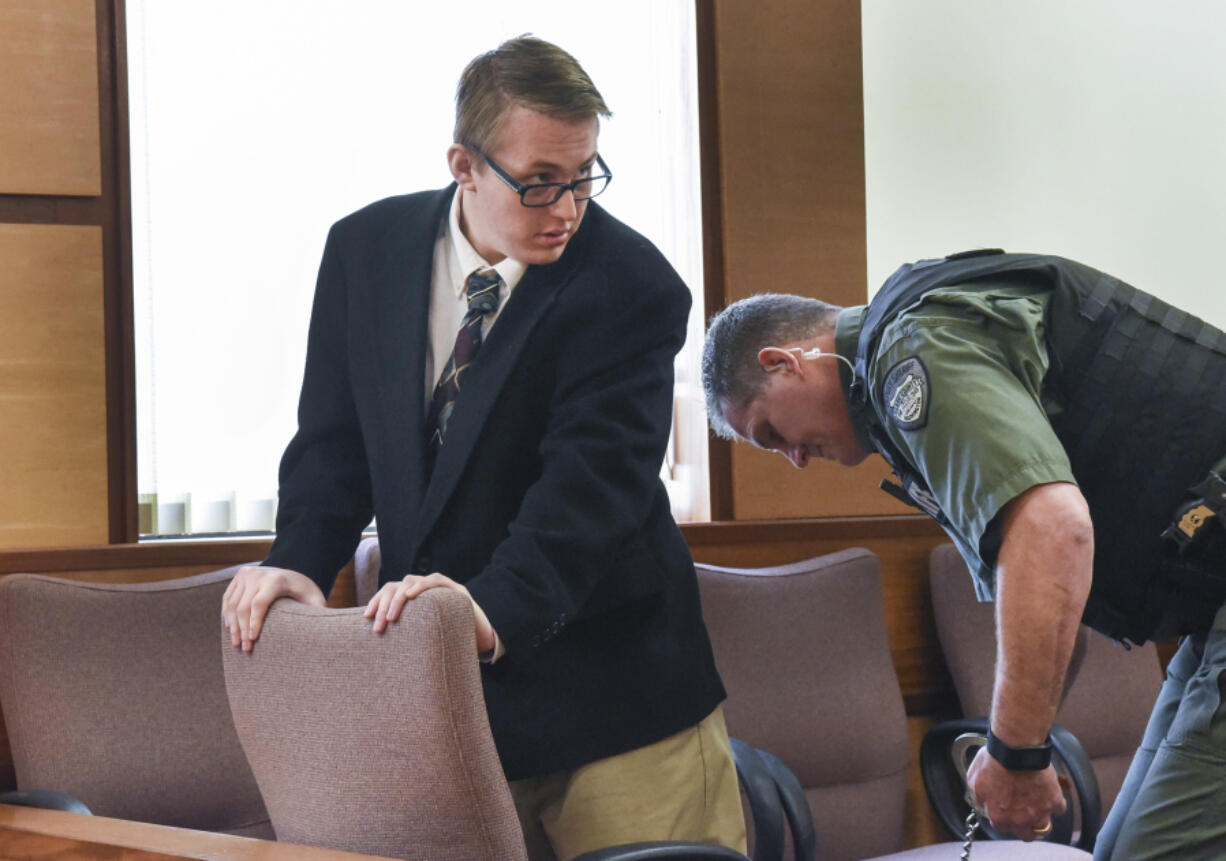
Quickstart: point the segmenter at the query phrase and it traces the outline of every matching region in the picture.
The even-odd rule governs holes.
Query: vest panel
[[[1226,595],[1226,559],[1201,560],[1179,557],[1162,533],[1188,492],[1226,452],[1226,333],[1106,274],[1065,258],[989,250],[905,265],[891,276],[865,312],[857,351],[851,399],[858,417],[870,425],[870,436],[910,489],[919,477],[901,451],[894,450],[869,404],[865,385],[868,363],[883,327],[934,289],[955,286],[973,290],[976,282],[1020,281],[1050,288],[1052,295],[1046,322],[1050,366],[1044,381],[1044,402],[1054,430],[1068,454],[1073,472],[1089,505],[1095,532],[1094,578],[1083,621],[1106,635],[1135,642],[1205,628]]]

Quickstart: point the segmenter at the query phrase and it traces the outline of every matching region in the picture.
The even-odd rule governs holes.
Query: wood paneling
[[[15,223],[95,225],[102,223],[102,207],[100,198],[31,196],[0,196],[0,223]]]
[[[0,193],[12,194],[97,196],[101,193],[99,109],[95,17],[95,0],[0,0],[0,124]]]
[[[802,470],[798,470],[784,457],[777,453],[764,451],[743,443],[732,445],[731,459],[733,482],[736,489],[733,519],[738,521],[832,517],[915,514],[917,510],[900,502],[879,489],[879,482],[890,475],[889,467],[875,454],[858,466],[850,468],[825,460],[813,460]]]
[[[722,192],[722,152],[719,89],[719,37],[716,21],[716,0],[696,0],[696,25],[699,120],[703,268],[704,288],[703,295],[704,319],[708,319],[726,305],[723,238],[724,234],[724,206]],[[708,433],[709,516],[714,520],[731,520],[735,518],[730,443]]]
[[[718,171],[718,182],[705,181],[703,206],[709,276],[707,313],[758,292],[791,292],[843,305],[862,304],[866,299],[865,181],[859,0],[804,3],[793,0],[763,0],[757,3],[712,0],[700,4],[700,58],[708,58],[700,68],[703,114],[704,171]],[[734,520],[898,514],[908,510],[875,488],[886,469],[877,458],[852,472],[824,462],[799,473],[783,459],[741,446],[714,445],[711,458],[712,512]]]
[[[172,859],[226,859],[233,861],[354,861],[379,857],[323,848],[272,842],[223,834],[101,817],[4,805],[0,805],[0,855],[6,858],[41,859],[107,859],[111,861],[168,861]]]
[[[863,302],[866,295],[866,256],[862,86],[859,0],[831,0],[821,3],[805,3],[794,0],[724,1],[715,4],[723,209],[723,246],[727,299],[768,290],[796,292],[843,304]]]
[[[132,264],[130,154],[129,150],[125,4],[122,0],[96,0],[102,171],[102,222],[105,246],[104,292],[106,313],[107,431],[109,486],[109,540],[113,543],[137,542],[139,535],[136,430],[136,387]]]
[[[0,497],[0,547],[91,544],[107,541],[107,488],[105,371],[104,366],[101,229],[93,226],[0,225],[0,448],[4,490]]]

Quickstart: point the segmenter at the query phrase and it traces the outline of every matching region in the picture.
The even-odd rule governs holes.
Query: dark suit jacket
[[[509,779],[545,774],[646,745],[697,723],[724,698],[701,616],[694,569],[658,475],[670,428],[674,357],[683,342],[691,295],[653,245],[592,203],[560,261],[529,269],[510,297],[467,374],[431,477],[424,471],[424,369],[433,249],[455,186],[378,202],[338,222],[330,231],[318,279],[296,435],[282,458],[276,541],[266,563],[304,572],[328,592],[373,512],[377,517],[384,581],[436,570],[466,584],[508,650],[498,662],[483,668],[486,701],[497,746]]]

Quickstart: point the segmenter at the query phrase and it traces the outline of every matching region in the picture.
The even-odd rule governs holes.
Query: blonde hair
[[[574,57],[555,45],[535,37],[524,35],[504,42],[496,49],[474,58],[463,71],[456,92],[455,142],[487,154],[499,145],[503,123],[511,108],[518,104],[555,118],[576,122],[612,115],[598,90]]]

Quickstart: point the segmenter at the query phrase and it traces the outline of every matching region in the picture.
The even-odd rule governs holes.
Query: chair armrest
[[[88,815],[92,815],[92,811],[82,802],[74,797],[64,793],[52,790],[16,790],[0,794],[0,803],[12,805],[55,810]]]
[[[739,780],[748,800],[754,828],[754,861],[782,861],[784,850],[783,811],[781,805],[781,797],[774,778],[769,770],[760,750],[737,738],[729,738]]]
[[[1063,761],[1064,768],[1060,770],[1071,780],[1073,791],[1071,800],[1080,808],[1080,831],[1074,843],[1071,828],[1073,818],[1071,810],[1065,813],[1070,820],[1070,839],[1063,841],[1087,851],[1092,850],[1102,824],[1103,814],[1100,789],[1091,761],[1083,746],[1072,732],[1060,724],[1054,724],[1051,730],[1051,737],[1056,756]]]
[[[1054,750],[1053,763],[1058,773],[1067,778],[1070,785],[1065,791],[1066,811],[1052,818],[1053,830],[1045,839],[1049,842],[1069,844],[1088,851],[1092,849],[1102,820],[1101,797],[1092,764],[1082,745],[1068,729],[1058,724],[1052,727],[1051,736]],[[930,803],[947,830],[959,841],[965,837],[965,821],[971,807],[966,800],[966,788],[950,753],[954,740],[964,733],[973,733],[986,736],[990,724],[985,716],[945,721],[929,730],[922,741],[920,753],[921,773]],[[980,829],[991,839],[1010,839],[981,818]]]
[[[769,751],[758,748],[757,752],[775,782],[791,832],[794,861],[815,861],[817,854],[816,828],[810,806],[803,787],[797,777],[781,759]]]

